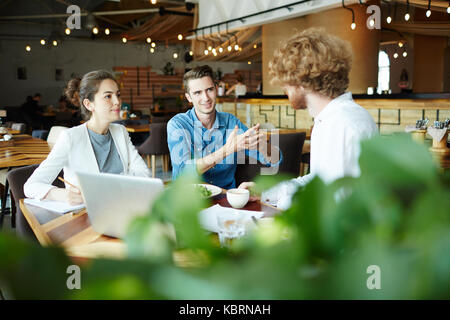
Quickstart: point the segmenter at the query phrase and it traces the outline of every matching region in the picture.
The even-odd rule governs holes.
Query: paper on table
[[[223,207],[216,203],[216,205],[206,209],[202,210],[199,214],[199,220],[202,227],[207,230],[213,232],[218,233],[217,214],[224,211],[228,211],[239,212],[239,214],[250,220],[253,215],[256,219],[260,219],[265,213],[261,211],[256,211],[242,210],[225,207]]]
[[[64,202],[49,200],[40,200],[36,199],[26,198],[25,200],[24,198],[24,203],[39,207],[55,212],[62,214],[69,212],[76,211],[85,208],[85,204],[73,205]]]

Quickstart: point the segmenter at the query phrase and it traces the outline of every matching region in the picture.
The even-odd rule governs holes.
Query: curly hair
[[[299,86],[304,87],[307,91],[312,91],[331,98],[335,98],[345,92],[349,84],[349,74],[352,62],[352,54],[351,45],[347,42],[337,37],[326,33],[324,29],[310,28],[296,34],[289,39],[284,43],[275,51],[273,59],[269,63],[269,73],[272,77],[272,84]]]

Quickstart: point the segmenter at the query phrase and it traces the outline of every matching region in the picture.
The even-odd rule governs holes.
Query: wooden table
[[[127,125],[125,126],[128,132],[133,133],[142,133],[149,132],[150,130],[150,125],[148,124],[144,124],[140,125]]]
[[[14,135],[13,140],[13,144],[2,145],[0,141],[0,168],[5,168],[9,171],[13,168],[29,165],[38,164],[45,160],[50,151],[50,147],[46,141],[31,137],[33,136],[22,134]],[[7,214],[6,201],[9,188],[8,180],[7,179],[5,185],[2,196],[0,223],[0,227],[2,224],[4,215]],[[12,218],[12,226],[15,227],[15,222]]]
[[[50,151],[50,147],[46,141],[32,137],[32,136],[24,134],[14,135],[12,140],[15,143],[12,145],[2,146],[0,142],[0,168],[5,168],[16,167],[41,163],[46,158]]]
[[[61,246],[69,256],[76,259],[97,258],[101,257],[123,259],[126,255],[126,245],[122,240],[100,234],[94,231],[89,221],[87,212],[84,210],[77,214],[69,213],[62,215],[40,208],[25,204],[21,198],[20,207],[25,217],[41,245],[45,246],[52,245]],[[273,216],[279,211],[276,208],[257,201],[247,203],[243,210],[261,211],[265,212],[265,216]],[[197,263],[198,257],[186,255],[186,252],[174,252],[174,261],[179,265],[188,266],[192,266]],[[212,199],[212,204],[219,204],[225,207],[230,207],[224,192]]]

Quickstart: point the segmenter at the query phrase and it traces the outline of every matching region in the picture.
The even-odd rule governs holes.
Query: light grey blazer
[[[62,169],[64,169],[64,179],[76,186],[80,186],[75,173],[79,171],[94,173],[100,173],[92,145],[90,141],[86,123],[63,131],[60,135],[56,143],[48,156],[33,173],[24,185],[24,192],[26,197],[41,199],[45,197],[49,191],[53,188],[52,184]],[[150,171],[132,143],[125,127],[118,124],[110,124],[109,129],[124,168],[123,174],[128,175],[150,177]]]

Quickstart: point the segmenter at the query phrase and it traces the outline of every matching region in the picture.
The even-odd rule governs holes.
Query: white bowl
[[[236,189],[231,189],[227,190],[227,199],[230,205],[234,208],[240,208],[244,207],[247,203],[249,199],[250,195],[249,190],[245,189],[240,189],[234,188]]]

